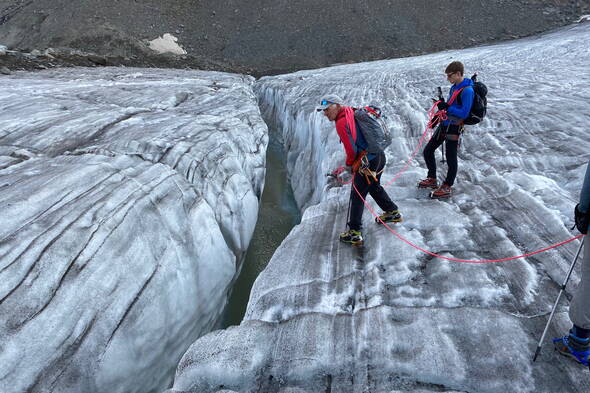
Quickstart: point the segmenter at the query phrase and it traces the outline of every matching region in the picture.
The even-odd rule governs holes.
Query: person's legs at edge
[[[553,341],[556,349],[562,354],[573,358],[580,363],[587,365],[590,359],[590,260],[590,245],[586,239],[584,246],[584,253],[582,263],[582,270],[581,279],[571,303],[569,311],[569,315],[573,325],[568,335],[554,339]]]
[[[423,154],[426,165],[428,169],[427,177],[436,179],[436,173],[437,169],[436,165],[435,152],[438,147],[443,143],[442,137],[436,132],[434,137],[429,141],[424,149]]]
[[[378,205],[384,212],[388,212],[397,211],[398,207],[391,199],[388,194],[380,183],[382,173],[381,172],[385,166],[386,162],[386,158],[384,153],[380,153],[375,159],[370,162],[370,169],[378,173],[377,176],[378,181],[373,180],[369,187],[369,193]]]
[[[353,187],[351,187],[351,202],[350,219],[348,224],[350,229],[361,231],[362,227],[362,217],[364,209],[364,204],[362,199],[366,199],[370,187],[363,175],[357,172],[354,176]]]
[[[458,168],[458,140],[445,140],[445,147],[446,157],[448,168],[446,179],[444,183],[450,186],[453,186],[457,174]]]
[[[351,187],[350,200],[350,212],[349,222],[347,223],[349,230],[341,234],[340,235],[340,241],[356,245],[362,244],[363,240],[361,231],[362,225],[362,218],[364,207],[361,197],[365,199],[369,191],[369,185],[361,174],[357,172],[354,176],[353,183]],[[357,189],[360,195],[357,193]]]

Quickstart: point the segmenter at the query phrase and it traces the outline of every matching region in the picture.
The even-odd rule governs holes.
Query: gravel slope
[[[144,0],[140,2],[127,0],[82,0],[74,2],[63,0],[3,0],[0,10],[0,44],[25,50],[65,47],[122,57],[119,64],[201,68],[250,73],[258,75],[286,72],[306,68],[315,68],[331,64],[407,56],[453,48],[459,48],[534,34],[567,24],[590,11],[590,0],[513,0],[441,0],[437,1],[407,0],[368,2],[360,1],[320,2],[308,0],[295,2],[264,0],[246,2],[234,0],[215,2],[179,0]],[[189,54],[183,59],[151,55],[146,43],[165,33],[174,34]]]

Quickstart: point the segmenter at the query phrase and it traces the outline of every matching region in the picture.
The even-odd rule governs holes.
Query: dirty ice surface
[[[191,342],[212,328],[222,312],[229,289],[245,253],[254,228],[264,177],[265,154],[268,136],[252,87],[253,78],[231,74],[118,68],[65,69],[33,73],[19,73],[1,79],[0,100],[0,387],[1,392],[161,392],[171,382],[176,364]]]
[[[489,89],[489,116],[481,125],[470,127],[463,138],[455,194],[449,201],[434,201],[414,185],[427,174],[421,152],[405,173],[386,188],[406,219],[392,229],[422,248],[450,257],[477,260],[514,256],[574,237],[569,228],[590,153],[590,71],[590,23],[572,26],[547,35],[495,45],[410,58],[340,66],[261,79],[257,87],[266,115],[282,127],[294,193],[300,207],[306,208],[302,221],[285,240],[253,287],[245,319],[239,327],[213,332],[197,341],[181,360],[171,392],[389,392],[590,392],[589,370],[555,354],[548,342],[535,365],[531,361],[536,344],[579,241],[527,259],[495,264],[465,264],[429,257],[397,239],[364,210],[365,247],[355,248],[337,242],[338,234],[344,229],[350,186],[335,187],[327,182],[325,174],[343,163],[344,154],[332,124],[314,111],[322,94],[337,93],[352,105],[375,104],[383,108],[395,140],[387,150],[388,164],[382,179],[386,185],[403,168],[422,135],[431,98],[439,85],[448,89],[444,70],[449,61],[462,60],[469,76],[476,70]],[[563,334],[570,325],[564,300],[549,336]],[[569,295],[580,278],[576,272],[568,289]],[[439,167],[439,179],[447,171]]]

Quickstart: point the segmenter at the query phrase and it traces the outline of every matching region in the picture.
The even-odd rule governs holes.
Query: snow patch
[[[177,55],[186,55],[187,51],[182,48],[177,42],[178,38],[169,33],[165,33],[164,35],[157,38],[149,42],[149,47],[154,51],[160,54],[171,53]]]

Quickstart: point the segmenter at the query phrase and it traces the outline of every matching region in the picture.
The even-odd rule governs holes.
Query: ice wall
[[[535,347],[571,260],[579,244],[575,242],[549,252],[509,263],[467,264],[433,258],[400,241],[364,211],[365,247],[357,248],[338,243],[338,233],[344,230],[349,187],[332,187],[323,174],[343,163],[344,154],[332,125],[313,111],[322,95],[336,92],[352,105],[375,104],[383,107],[395,140],[387,151],[388,165],[382,180],[386,184],[397,175],[416,148],[425,124],[425,114],[437,85],[448,88],[443,69],[452,60],[464,61],[469,76],[476,70],[489,88],[489,115],[484,123],[466,132],[460,152],[460,169],[453,199],[435,202],[414,186],[426,173],[421,155],[387,190],[400,207],[405,220],[392,228],[419,247],[453,258],[480,260],[520,255],[572,237],[569,227],[590,150],[588,98],[590,94],[589,53],[590,25],[581,24],[539,37],[496,45],[418,57],[334,67],[261,79],[256,88],[263,100],[263,114],[282,127],[284,144],[289,151],[288,166],[299,206],[306,208],[302,221],[285,240],[253,287],[245,319],[240,326],[207,334],[190,347],[178,367],[172,393],[203,392],[435,392],[587,392],[590,388],[589,370],[555,354],[548,341],[537,364],[531,362]],[[549,336],[561,335],[570,327],[563,301]],[[578,278],[576,273],[568,289],[570,294]]]
[[[264,179],[268,130],[260,115],[251,77],[219,73],[113,68],[93,69],[65,69],[3,77],[0,95],[0,352],[0,384],[2,392],[139,392],[162,391],[171,381],[173,369],[190,343],[213,327],[225,304],[230,284],[235,278],[255,225]]]

